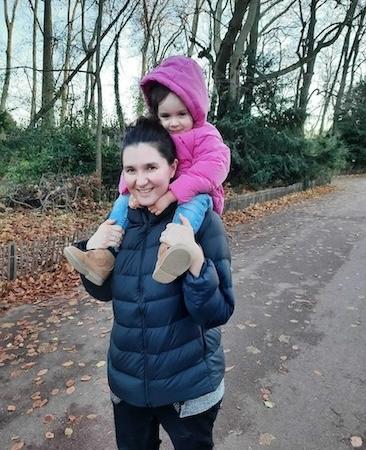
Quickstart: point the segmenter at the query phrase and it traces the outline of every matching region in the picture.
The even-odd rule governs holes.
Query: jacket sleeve
[[[234,296],[232,284],[231,267],[231,258],[227,239],[221,219],[214,212],[209,211],[203,224],[197,236],[197,240],[202,247],[205,257],[205,261],[201,270],[199,277],[194,276],[188,271],[183,283],[184,301],[189,312],[194,321],[206,329],[215,327],[226,323],[232,314],[234,309]]]
[[[219,133],[215,130],[196,138],[194,149],[193,163],[187,172],[180,174],[177,179],[170,184],[170,190],[180,203],[188,202],[195,196],[201,193],[210,193],[218,187],[224,182],[228,175],[230,167],[230,150],[224,143]]]
[[[94,298],[98,300],[105,301],[109,301],[112,299],[111,284],[111,276],[106,280],[102,286],[98,286],[88,280],[84,276],[80,274],[81,280],[83,284],[86,291]],[[74,244],[78,249],[85,251],[86,249],[86,245],[87,241],[81,241]]]

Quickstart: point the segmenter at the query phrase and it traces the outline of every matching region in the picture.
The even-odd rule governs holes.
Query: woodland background
[[[365,0],[143,0],[136,1],[95,0],[3,0],[0,25],[0,155],[0,195],[5,206],[21,205],[32,208],[71,207],[78,199],[101,196],[101,186],[111,188],[114,195],[120,169],[119,141],[130,119],[144,112],[143,100],[138,89],[138,80],[149,70],[170,54],[182,54],[194,57],[204,69],[211,97],[210,119],[221,131],[232,152],[232,169],[228,180],[234,189],[252,189],[289,184],[321,176],[328,177],[341,171],[360,171],[366,168],[366,53]]]

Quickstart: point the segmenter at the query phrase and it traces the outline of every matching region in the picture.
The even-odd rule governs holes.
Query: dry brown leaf
[[[24,447],[25,443],[24,441],[22,441],[15,443],[11,448],[11,450],[20,450]]]
[[[76,389],[75,386],[72,386],[68,388],[67,387],[66,392],[69,396],[70,395],[75,392]]]
[[[96,414],[90,414],[86,416],[87,419],[92,420],[98,417],[97,416]]]
[[[92,377],[89,375],[84,375],[79,379],[84,382],[90,381]]]
[[[56,417],[52,414],[48,414],[43,417],[43,423],[47,424],[48,423],[52,422],[55,418]]]
[[[9,412],[13,412],[16,411],[16,406],[14,405],[8,405],[7,407],[7,411]]]
[[[74,385],[75,384],[75,380],[71,379],[67,380],[65,384],[68,388]]]
[[[56,388],[51,391],[51,395],[57,395],[58,394],[60,390]]]
[[[96,365],[96,367],[100,368],[104,366],[106,363],[106,361],[99,361]]]
[[[68,361],[67,361],[63,363],[62,362],[62,366],[67,368],[72,366],[74,363],[74,362],[70,360]]]
[[[45,437],[48,439],[53,439],[54,437],[54,433],[49,431],[48,430],[45,434]]]

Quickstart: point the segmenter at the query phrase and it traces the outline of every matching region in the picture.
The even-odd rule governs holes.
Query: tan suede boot
[[[73,246],[69,246],[64,249],[64,255],[72,267],[82,274],[89,280],[96,285],[101,286],[108,277],[113,269],[114,268],[115,258],[109,250],[105,249],[95,249],[84,252]]]
[[[191,256],[185,245],[177,245],[170,247],[163,243],[159,246],[158,257],[152,277],[156,281],[163,284],[166,284],[171,282],[188,270],[191,264]]]

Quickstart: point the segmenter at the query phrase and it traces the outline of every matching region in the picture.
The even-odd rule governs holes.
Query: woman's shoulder
[[[201,239],[209,237],[210,238],[220,236],[226,236],[226,233],[223,222],[219,214],[211,209],[209,209],[206,214],[203,222],[197,234],[197,239]]]

